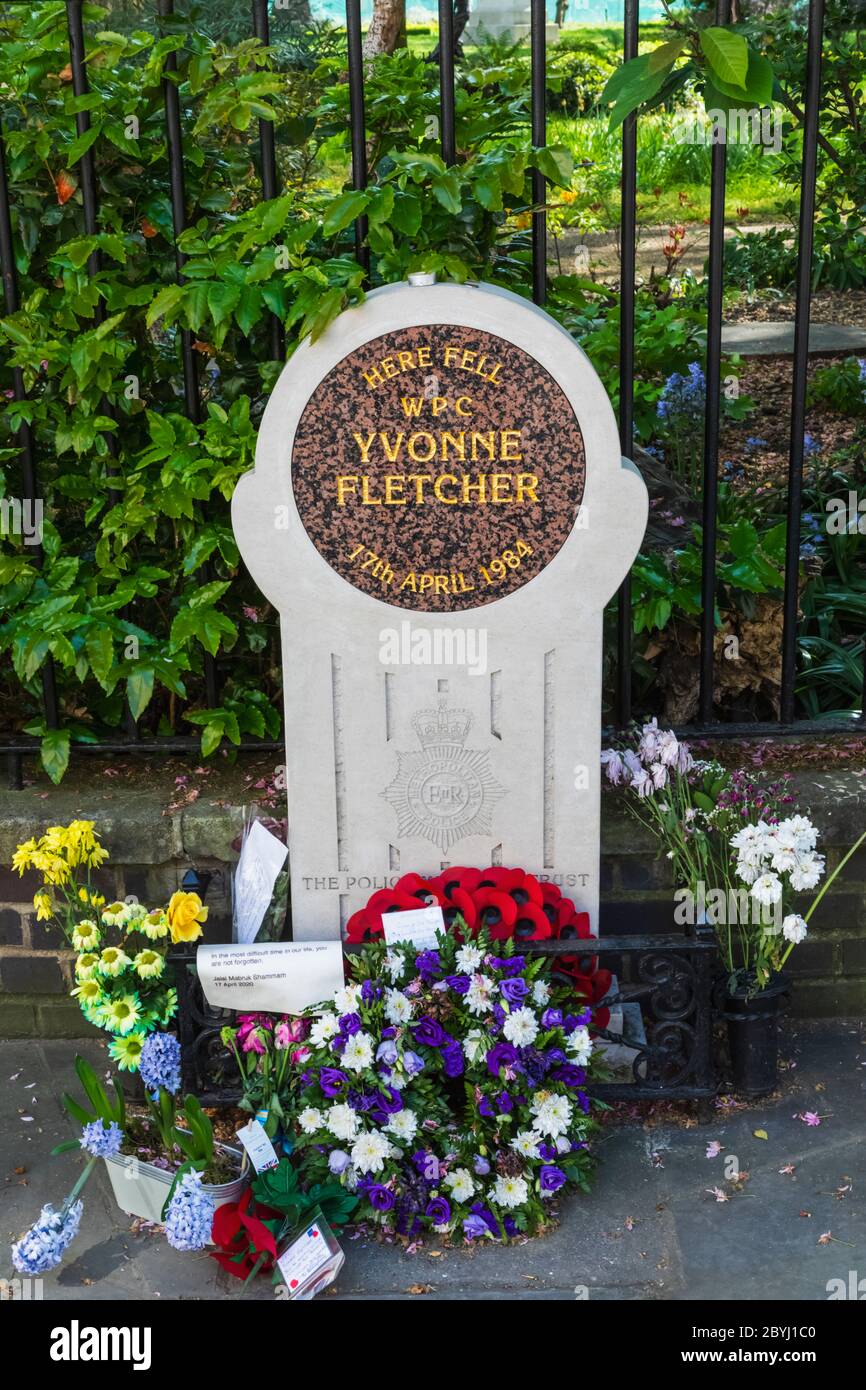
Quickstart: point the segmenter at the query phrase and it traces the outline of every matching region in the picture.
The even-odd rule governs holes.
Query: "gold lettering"
[[[473,461],[478,461],[478,450],[479,444],[485,449],[488,458],[493,461],[496,457],[496,450],[494,438],[494,430],[484,432],[472,431],[471,436],[472,443],[471,456]]]
[[[538,476],[526,473],[518,473],[516,479],[516,502],[521,503],[525,500],[536,502],[538,501],[537,494]]]
[[[342,506],[346,505],[346,492],[349,491],[355,492],[357,489],[358,475],[342,475],[337,477],[337,497],[338,505]]]
[[[381,498],[372,498],[369,494],[369,477],[365,474],[362,479],[362,505],[381,505]]]
[[[443,495],[441,489],[442,484],[448,482],[452,483],[456,486],[457,480],[454,475],[445,474],[436,478],[434,484],[434,494],[437,500],[449,505],[454,504],[458,501],[458,497],[448,497]]]
[[[407,505],[407,499],[402,495],[405,478],[401,475],[385,475],[384,481],[385,489],[385,495],[384,500],[386,505]]]
[[[501,444],[500,459],[508,461],[522,461],[522,454],[519,452],[515,453],[509,452],[510,449],[519,447],[521,432],[520,430],[509,429],[501,431]]]
[[[469,409],[461,409],[462,403],[471,404],[471,398],[464,396],[456,398],[455,405],[455,409],[458,415],[464,416],[471,415],[472,411]]]
[[[430,432],[417,432],[409,437],[407,446],[410,457],[416,462],[428,462],[436,455],[436,439]],[[425,454],[418,454],[418,443],[421,439],[429,443],[429,451]]]
[[[511,480],[511,475],[495,473],[491,475],[491,502],[496,503],[504,503],[512,500],[510,494]]]
[[[486,474],[476,474],[477,481],[473,483],[470,478],[470,475],[464,475],[462,485],[462,500],[465,505],[471,501],[470,494],[473,490],[478,492],[477,500],[477,504],[483,504],[487,502],[486,489]]]
[[[453,448],[458,458],[462,461],[465,459],[465,432],[461,431],[456,434],[450,432],[444,431],[440,437],[441,459],[446,462],[449,458],[449,446]]]
[[[404,436],[402,431],[397,434],[393,445],[390,443],[388,434],[383,431],[379,431],[379,438],[388,462],[394,463],[398,459],[402,443]]]
[[[410,397],[401,397],[404,413],[407,417],[420,416],[423,405],[423,397],[418,398]]]
[[[370,432],[365,443],[360,434],[353,431],[353,436],[361,452],[361,461],[364,465],[369,463],[369,451],[375,436],[374,432]]]

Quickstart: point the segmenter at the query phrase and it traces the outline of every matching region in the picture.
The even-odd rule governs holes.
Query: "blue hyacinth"
[[[175,1034],[155,1032],[148,1035],[142,1047],[139,1069],[143,1083],[154,1099],[158,1097],[160,1087],[175,1095],[181,1087],[181,1047]]]
[[[115,1121],[111,1121],[107,1127],[102,1120],[97,1120],[83,1127],[80,1139],[81,1147],[87,1151],[92,1157],[108,1157],[118,1154],[123,1140],[123,1132],[120,1127]]]
[[[67,1248],[77,1235],[83,1211],[83,1203],[78,1199],[67,1210],[55,1211],[51,1203],[44,1206],[37,1221],[12,1247],[12,1260],[16,1271],[22,1275],[35,1276],[43,1274],[59,1265]]]
[[[698,362],[689,364],[687,375],[674,373],[667,379],[657,402],[657,417],[668,424],[694,423],[703,417],[706,398],[706,385],[703,371]]]
[[[203,1190],[201,1174],[194,1171],[187,1171],[178,1182],[169,1204],[165,1226],[167,1240],[172,1247],[181,1251],[196,1251],[207,1245],[210,1239],[215,1206],[212,1196]]]

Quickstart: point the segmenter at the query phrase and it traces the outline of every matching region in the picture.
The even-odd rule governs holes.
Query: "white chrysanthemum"
[[[353,1140],[357,1135],[360,1123],[358,1113],[347,1104],[343,1103],[331,1107],[325,1117],[325,1123],[330,1133],[336,1138],[344,1141]]]
[[[444,1179],[444,1185],[450,1189],[454,1200],[459,1203],[465,1203],[469,1201],[475,1192],[475,1184],[473,1178],[468,1169],[464,1168],[458,1168],[449,1172]]]
[[[486,1051],[489,1040],[480,1029],[471,1029],[463,1041],[463,1048],[465,1056],[470,1065],[474,1065]]]
[[[353,1012],[357,1009],[361,996],[361,984],[353,983],[334,991],[334,1003],[338,1014],[342,1015]]]
[[[523,1130],[518,1132],[510,1142],[510,1147],[522,1156],[536,1158],[538,1145],[541,1141],[541,1135],[533,1130]]]
[[[353,1145],[351,1152],[351,1159],[354,1166],[360,1173],[375,1172],[381,1171],[386,1160],[392,1156],[393,1150],[390,1141],[379,1131],[371,1131],[360,1135]]]
[[[408,1143],[414,1139],[418,1129],[418,1119],[414,1111],[409,1108],[405,1108],[391,1116],[385,1126],[386,1129],[402,1142]]]
[[[567,1048],[574,1056],[575,1063],[579,1066],[586,1066],[591,1058],[593,1043],[587,1027],[581,1025],[572,1032],[567,1041]]]
[[[520,1206],[528,1200],[529,1192],[528,1184],[523,1177],[515,1176],[498,1176],[493,1187],[493,1198],[497,1205],[506,1208],[514,1208]]]
[[[765,821],[760,821],[756,824],[750,824],[743,827],[732,836],[730,840],[731,846],[736,849],[741,856],[747,853],[751,856],[765,853],[767,841],[771,833],[771,828]]]
[[[817,886],[824,872],[824,857],[813,852],[809,852],[800,856],[798,863],[790,872],[790,882],[793,889],[798,892],[810,890]]]
[[[782,893],[782,884],[777,875],[770,873],[764,873],[755,880],[751,888],[751,893],[761,905],[769,906],[781,900]]]
[[[373,1062],[373,1039],[366,1033],[359,1031],[348,1039],[342,1054],[342,1065],[350,1071],[359,1072],[371,1066]]]
[[[554,1137],[559,1134],[565,1133],[571,1123],[572,1115],[572,1106],[567,1097],[543,1091],[533,1093],[530,1109],[535,1117],[536,1126],[542,1134]]]
[[[808,931],[807,923],[801,915],[792,914],[785,917],[782,924],[782,933],[787,940],[795,944],[799,944],[806,938]]]
[[[413,1010],[413,1003],[403,992],[397,989],[391,988],[386,991],[385,1000],[385,1015],[389,1023],[393,1025],[400,1025],[406,1023],[411,1017]]]
[[[393,982],[396,983],[401,977],[404,972],[405,966],[405,961],[401,954],[396,952],[388,951],[384,960],[384,967]]]
[[[522,1007],[509,1013],[503,1024],[503,1033],[507,1040],[517,1047],[529,1046],[536,1038],[539,1030],[536,1018],[532,1010],[527,1007]]]
[[[464,1002],[471,1013],[478,1016],[492,1011],[496,993],[496,985],[492,979],[482,974],[475,974],[472,978],[469,989],[464,997]]]
[[[483,957],[483,950],[471,944],[464,944],[456,953],[456,963],[460,971],[470,974],[474,973],[482,963]]]
[[[324,1119],[321,1111],[314,1107],[307,1107],[298,1115],[298,1123],[305,1134],[313,1134],[323,1127]]]
[[[311,1028],[309,1038],[313,1046],[319,1047],[324,1045],[339,1033],[339,1023],[336,1015],[330,1012],[326,1012],[318,1018]]]
[[[532,987],[532,997],[535,1004],[539,1006],[544,1006],[550,1001],[550,987],[544,980],[536,980]]]

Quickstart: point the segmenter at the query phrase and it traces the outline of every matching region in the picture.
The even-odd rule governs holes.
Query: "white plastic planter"
[[[142,1218],[162,1225],[162,1213],[175,1173],[127,1155],[118,1154],[104,1159],[115,1198],[120,1208],[129,1216]],[[220,1184],[203,1184],[204,1190],[212,1196],[216,1207],[237,1200],[249,1181],[249,1171],[229,1182]],[[241,1157],[240,1151],[228,1146],[216,1145],[223,1152]]]

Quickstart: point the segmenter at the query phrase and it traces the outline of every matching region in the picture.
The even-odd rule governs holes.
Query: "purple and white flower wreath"
[[[484,933],[465,943],[451,934],[440,934],[438,948],[420,952],[408,945],[367,944],[350,962],[355,979],[317,1010],[298,1070],[292,1126],[296,1155],[305,1181],[311,1184],[335,1177],[359,1196],[355,1220],[373,1221],[387,1234],[413,1241],[432,1231],[458,1240],[507,1239],[541,1230],[555,1219],[554,1197],[570,1185],[586,1191],[593,1163],[587,1144],[595,1127],[585,1086],[592,1049],[590,1009],[573,1013],[574,995],[555,980],[548,959],[518,954],[512,941],[491,943]]]

